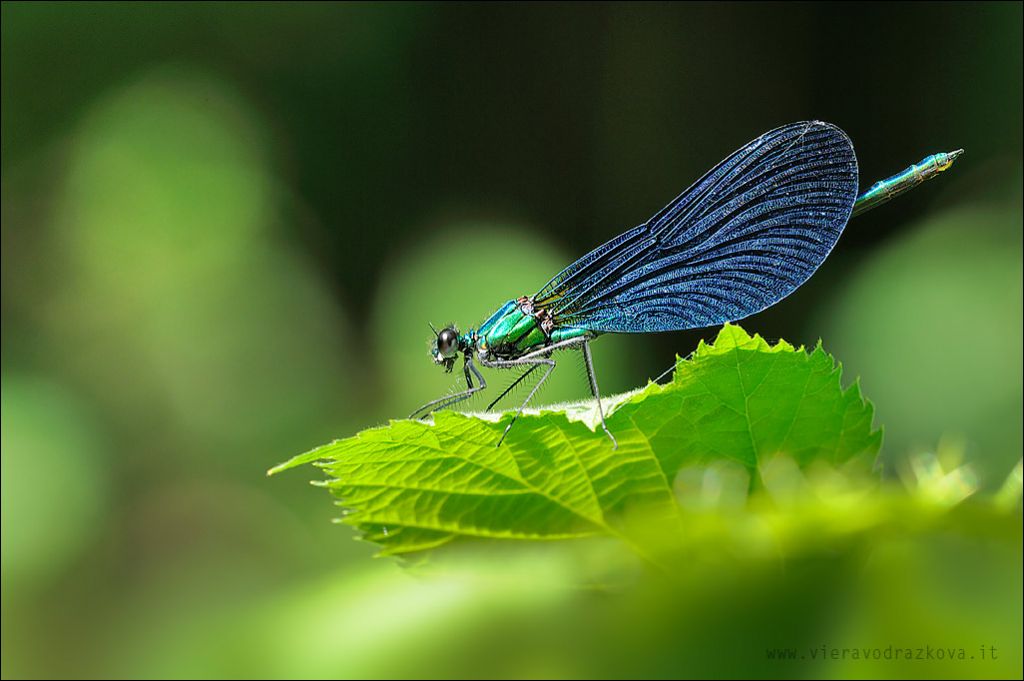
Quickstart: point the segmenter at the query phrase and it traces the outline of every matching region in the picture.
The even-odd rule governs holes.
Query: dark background
[[[742,325],[769,338],[826,345],[874,402],[887,435],[884,456],[897,463],[911,452],[938,449],[971,462],[984,485],[998,485],[1021,453],[1021,285],[1022,15],[1020,3],[630,4],[172,4],[4,3],[2,29],[3,309],[3,675],[181,673],[172,631],[216,631],[255,599],[292,598],[310,583],[365,579],[370,551],[327,522],[332,508],[297,474],[267,481],[262,471],[296,452],[399,416],[452,386],[426,356],[427,322],[474,324],[509,297],[532,293],[563,265],[653,213],[729,152],[774,126],[811,118],[837,123],[855,141],[863,188],[934,152],[967,149],[952,172],[851,223],[827,263],[799,292]],[[635,388],[715,329],[657,336],[603,338],[594,349],[604,392]],[[542,402],[583,397],[586,385],[572,369],[541,396]],[[196,674],[238,674],[238,655],[194,664]]]

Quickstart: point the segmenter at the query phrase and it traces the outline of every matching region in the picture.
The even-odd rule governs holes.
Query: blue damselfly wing
[[[561,326],[577,327],[596,332],[643,333],[705,327],[738,320],[765,309],[790,294],[813,274],[835,245],[850,215],[858,192],[858,166],[852,143],[844,132],[831,124],[815,121],[786,125],[760,136],[724,160],[646,222],[600,246],[559,273],[534,296],[535,306],[547,308]]]

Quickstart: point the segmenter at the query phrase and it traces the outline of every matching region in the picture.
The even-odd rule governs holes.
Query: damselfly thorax
[[[536,306],[531,297],[523,296],[515,300],[509,301],[497,311],[476,330],[470,329],[465,336],[465,341],[475,347],[477,357],[481,360],[500,359],[511,360],[524,356],[532,351],[565,341],[585,336],[589,333],[584,329],[560,326],[552,313],[546,308]]]

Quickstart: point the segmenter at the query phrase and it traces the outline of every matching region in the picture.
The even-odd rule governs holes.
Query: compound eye
[[[438,352],[444,357],[448,358],[453,356],[457,353],[458,347],[458,335],[453,329],[447,328],[441,331],[438,335],[437,346]]]

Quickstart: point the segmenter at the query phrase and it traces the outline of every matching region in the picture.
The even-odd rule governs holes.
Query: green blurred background
[[[504,300],[534,291],[575,256],[645,219],[731,150],[775,126],[812,117],[836,123],[855,140],[864,187],[936,151],[968,150],[955,169],[889,206],[852,221],[832,256],[808,284],[777,306],[743,323],[750,332],[807,344],[821,338],[876,405],[890,462],[952,441],[993,488],[1022,457],[1022,4],[478,4],[5,4],[2,9],[2,518],[3,676],[342,675],[394,673],[395,655],[423,656],[409,674],[578,674],[565,650],[488,656],[487,622],[499,615],[529,629],[557,596],[515,580],[509,590],[477,589],[465,578],[422,584],[328,522],[335,511],[301,472],[267,481],[264,470],[298,452],[406,413],[454,384],[428,360],[428,322],[475,324]],[[660,372],[713,330],[648,337],[608,337],[594,346],[603,391],[629,390]],[[586,396],[581,371],[563,370],[542,401]]]

